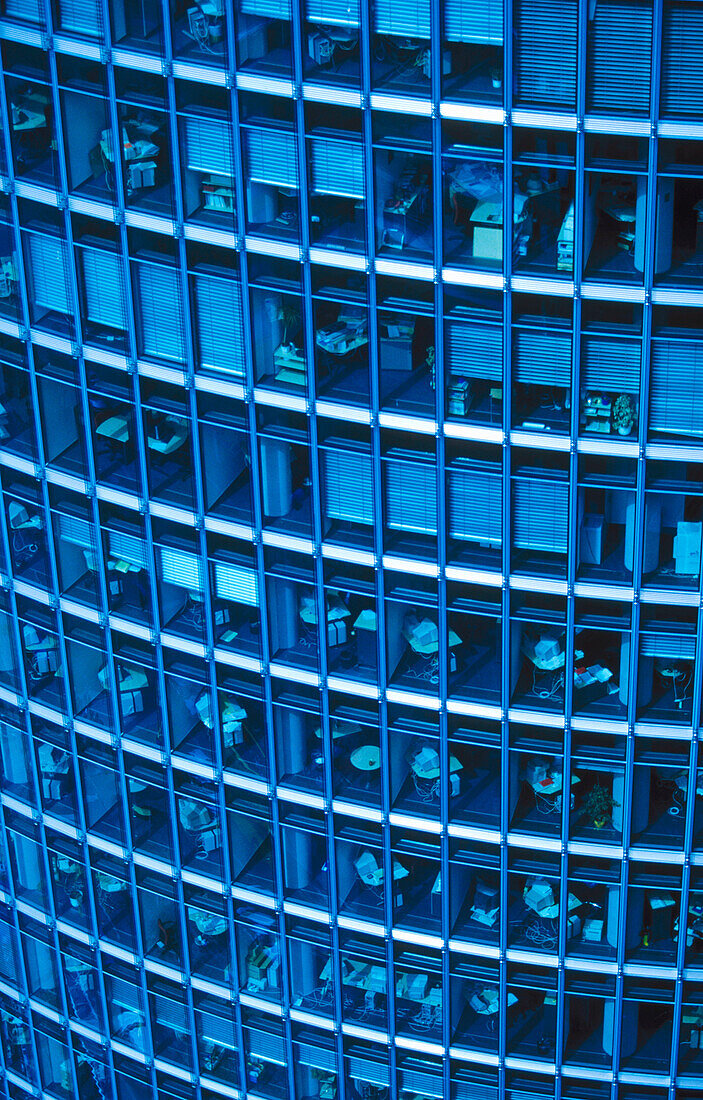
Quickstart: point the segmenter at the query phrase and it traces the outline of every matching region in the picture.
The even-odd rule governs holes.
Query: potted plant
[[[503,72],[501,67],[492,67],[490,73],[493,90],[499,90],[502,88],[503,78]]]
[[[296,305],[284,301],[279,310],[278,319],[283,322],[284,329],[281,344],[286,347],[297,332],[301,318],[300,312]]]
[[[584,798],[582,809],[583,815],[588,818],[596,829],[603,828],[612,818],[612,811],[614,807],[620,805],[614,799],[609,789],[602,785],[596,783]]]
[[[614,404],[612,413],[613,425],[621,435],[629,435],[633,427],[635,416],[635,407],[632,398],[626,394],[621,394],[616,400]]]

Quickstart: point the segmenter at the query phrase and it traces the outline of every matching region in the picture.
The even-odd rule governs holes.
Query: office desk
[[[19,105],[11,104],[12,120],[12,128],[13,132],[21,132],[39,129],[46,127],[47,121],[44,111],[32,109],[26,105]]]
[[[98,425],[96,429],[96,434],[114,442],[125,443],[129,441],[129,421],[127,416],[121,415],[115,415],[108,418]]]
[[[493,988],[485,988],[475,992],[470,999],[469,1003],[476,1013],[480,1015],[490,1016],[499,1012],[500,1005],[499,994],[498,990]],[[518,1002],[518,997],[508,991],[506,1007],[509,1007]]]
[[[159,424],[152,425],[151,431],[155,434],[148,435],[147,442],[149,449],[163,455],[169,455],[181,447],[187,439],[188,433],[187,422],[181,418],[168,416]]]

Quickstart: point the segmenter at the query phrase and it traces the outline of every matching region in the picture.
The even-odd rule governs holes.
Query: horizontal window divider
[[[228,75],[223,68],[218,68],[197,64],[190,64],[184,61],[173,59],[173,74],[175,78],[222,87],[227,87]]]
[[[257,92],[289,98],[293,98],[293,83],[289,80],[257,75],[257,74],[240,71],[236,73],[236,87],[242,90]]]
[[[319,247],[310,247],[309,254],[311,262],[339,268],[361,271],[366,271],[368,262],[364,255],[357,253],[336,251]]]
[[[116,46],[112,51],[112,58],[113,64],[119,67],[133,69],[140,71],[149,72],[158,75],[162,75],[163,69],[163,60],[159,55],[127,50]]]
[[[225,785],[237,788],[244,790],[248,790],[266,797],[270,797],[270,787],[265,781],[259,780],[232,772],[225,769],[223,773],[223,778]]]
[[[276,907],[275,899],[267,895],[254,891],[241,888],[235,885],[231,889],[231,896],[235,899],[252,904],[260,906],[267,909],[274,910]]]
[[[247,236],[245,240],[245,245],[247,252],[260,255],[267,255],[282,259],[289,259],[300,263],[302,255],[300,246],[293,244],[263,237]]]
[[[344,816],[356,817],[375,822],[379,824],[383,821],[383,815],[381,811],[370,806],[365,805],[361,803],[347,802],[339,797],[332,800],[332,808],[335,813]]]
[[[206,655],[206,649],[205,645],[185,638],[162,631],[160,635],[160,641],[163,646],[199,657],[205,659]]]

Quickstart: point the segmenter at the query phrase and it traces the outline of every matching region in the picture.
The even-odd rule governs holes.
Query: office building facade
[[[0,1091],[3,1098],[318,1100],[693,1100],[703,1089],[703,764],[699,759],[703,449],[703,4],[694,0],[35,0],[3,0],[0,28]]]

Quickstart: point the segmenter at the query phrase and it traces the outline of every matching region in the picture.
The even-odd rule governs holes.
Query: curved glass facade
[[[700,761],[703,478],[703,4],[694,0],[89,0],[3,0],[0,32],[0,1093],[8,1100],[40,1095],[61,1100],[210,1100],[248,1096],[265,1100],[695,1100],[703,1089],[703,765]]]

